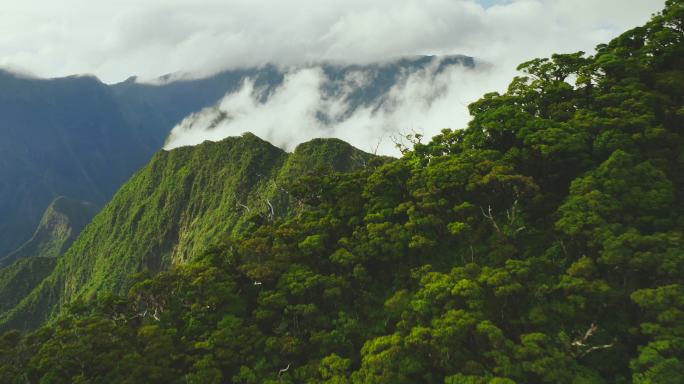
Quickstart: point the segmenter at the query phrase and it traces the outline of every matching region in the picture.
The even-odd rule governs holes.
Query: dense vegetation
[[[318,139],[299,145],[291,155],[249,133],[239,137],[231,137],[219,142],[206,142],[197,146],[159,152],[148,165],[133,176],[86,228],[48,274],[28,291],[15,289],[16,285],[4,281],[0,272],[0,297],[11,296],[16,305],[0,310],[0,329],[32,329],[42,324],[76,298],[89,298],[108,293],[124,293],[130,285],[130,275],[144,271],[153,274],[190,260],[218,238],[231,234],[237,236],[255,227],[254,219],[269,221],[290,216],[294,202],[284,187],[299,176],[312,172],[349,171],[363,167],[374,157],[336,139]]]
[[[216,240],[216,246],[186,264],[151,277],[140,275],[128,294],[73,303],[69,312],[31,334],[7,333],[0,340],[0,377],[2,382],[297,383],[684,383],[684,195],[684,4],[670,0],[665,10],[645,26],[627,32],[588,56],[578,53],[533,60],[519,66],[526,75],[514,79],[506,94],[489,94],[470,106],[473,119],[466,130],[445,131],[427,143],[417,142],[400,160],[378,165],[371,162],[355,173],[318,172],[289,182],[289,193],[296,202],[292,217],[274,220],[253,216],[251,229]]]

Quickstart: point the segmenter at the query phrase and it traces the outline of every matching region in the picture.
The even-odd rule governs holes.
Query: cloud
[[[415,132],[431,137],[444,128],[463,128],[469,119],[466,105],[480,97],[482,88],[494,87],[502,82],[501,74],[496,74],[491,66],[477,64],[474,68],[457,64],[440,67],[441,59],[434,59],[429,65],[413,70],[405,70],[386,92],[361,104],[356,97],[360,88],[374,86],[373,79],[378,70],[375,66],[363,67],[346,73],[342,80],[332,79],[321,66],[296,67],[284,69],[285,75],[284,82],[273,91],[266,101],[262,102],[263,90],[255,89],[254,79],[247,79],[239,91],[226,95],[219,104],[190,116],[173,129],[164,149],[197,144],[207,140],[219,140],[228,136],[236,136],[246,132],[251,132],[270,142],[287,150],[292,150],[299,143],[318,137],[338,137],[363,150],[398,156],[395,140],[405,134]]]
[[[330,95],[324,91],[331,81],[320,67],[315,65],[295,66],[285,70],[285,81],[264,104],[260,102],[261,97],[252,80],[247,80],[241,90],[225,97],[220,104],[187,118],[173,130],[167,141],[166,149],[234,136],[249,131],[285,149],[292,150],[297,144],[316,137],[338,137],[362,149],[392,155],[399,154],[392,139],[411,132],[423,133],[428,139],[444,128],[464,128],[470,118],[466,105],[490,91],[503,91],[514,75],[517,64],[533,57],[547,56],[555,52],[591,51],[595,44],[607,41],[632,24],[640,24],[650,16],[648,9],[657,10],[657,2],[634,2],[630,8],[622,1],[607,0],[598,5],[589,0],[521,0],[506,2],[491,2],[485,7],[471,1],[428,1],[431,7],[422,7],[413,2],[401,2],[395,7],[363,7],[345,13],[319,35],[325,49],[304,51],[303,57],[317,58],[354,57],[356,62],[372,61],[411,52],[467,53],[481,60],[475,69],[455,65],[442,72],[437,71],[438,63],[418,71],[407,73],[372,104],[353,109],[349,96],[368,81],[369,73],[362,71],[348,74],[338,94]],[[280,61],[289,64],[298,60],[288,61],[288,53]],[[289,42],[296,53],[298,44]],[[481,65],[483,59],[491,65]]]
[[[184,71],[201,76],[227,68],[258,65],[270,62],[286,65],[297,65],[325,60],[340,60],[363,63],[422,53],[465,54],[492,62],[512,64],[536,56],[545,56],[558,51],[587,50],[628,28],[642,23],[663,6],[663,0],[479,0],[348,0],[343,2],[330,0],[267,1],[263,0],[132,0],[106,1],[82,0],[25,0],[16,2],[6,1],[0,9],[0,66],[23,69],[40,76],[59,76],[77,73],[92,73],[109,82],[120,81],[133,74],[149,79],[168,73]]]
[[[287,149],[312,137],[339,137],[367,151],[379,144],[380,153],[397,154],[390,137],[407,131],[422,131],[428,138],[444,127],[463,128],[469,119],[466,106],[486,92],[504,90],[520,62],[558,52],[591,51],[596,44],[608,41],[626,29],[642,24],[663,6],[665,0],[348,0],[343,2],[331,0],[132,0],[106,1],[80,0],[25,0],[0,6],[0,67],[16,68],[41,76],[58,76],[90,72],[111,83],[135,75],[151,83],[158,75],[183,72],[181,77],[202,77],[222,70],[273,63],[285,69],[285,82],[263,103],[253,81],[247,81],[238,92],[227,95],[220,104],[189,117],[174,129],[167,141],[167,148],[221,138],[251,131]],[[474,70],[456,66],[438,74],[432,68],[408,74],[374,104],[351,108],[348,96],[368,80],[366,73],[349,74],[338,94],[327,94],[320,89],[328,80],[318,63],[329,61],[363,64],[419,54],[464,54],[490,64]]]

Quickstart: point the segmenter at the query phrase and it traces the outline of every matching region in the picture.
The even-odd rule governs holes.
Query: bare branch
[[[506,211],[506,214],[509,221],[509,225],[513,225],[514,222],[516,218],[518,201],[516,198],[511,208]]]
[[[378,141],[375,147],[372,152],[375,155],[377,155],[378,151],[383,139],[383,136],[379,137]]]
[[[588,339],[594,335],[598,330],[598,326],[594,323],[592,323],[583,336],[575,340],[571,344],[571,346],[581,350],[577,352],[576,356],[581,357],[586,355],[591,352],[598,350],[610,348],[614,345],[613,343],[607,344],[602,345],[592,346],[587,345]]]
[[[252,211],[251,210],[248,206],[243,204],[238,201],[236,201],[236,205],[243,208],[248,212]]]
[[[488,208],[488,213],[484,213],[486,212],[480,207],[482,213],[485,218],[489,219],[496,231],[499,233],[501,232],[499,227],[494,218],[492,212],[491,205],[489,205]]]
[[[270,212],[269,217],[268,217],[270,221],[273,221],[275,214],[273,206],[269,200],[270,199],[266,199],[266,202],[269,208],[270,208]]]
[[[278,374],[279,376],[288,371],[290,367],[290,366],[289,362],[288,364],[285,368],[281,369],[280,369]]]
[[[603,345],[590,347],[590,348],[580,354],[580,358],[582,356],[588,355],[587,354],[596,350],[598,350],[610,348],[614,346],[614,345],[612,342],[611,344],[607,344]]]

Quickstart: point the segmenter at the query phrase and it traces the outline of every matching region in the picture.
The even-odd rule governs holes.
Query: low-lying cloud
[[[431,137],[444,128],[463,128],[468,120],[467,104],[479,98],[483,89],[494,88],[501,83],[502,72],[493,72],[491,65],[464,66],[458,63],[440,67],[440,59],[435,59],[425,67],[403,73],[389,89],[371,100],[361,103],[354,97],[360,88],[373,86],[375,70],[366,68],[349,71],[342,80],[332,80],[319,65],[286,69],[283,83],[273,90],[264,103],[262,97],[265,90],[255,88],[254,79],[247,79],[239,91],[226,95],[219,104],[188,117],[173,130],[166,143],[165,149],[197,144],[205,140],[215,140],[250,132],[287,150],[292,150],[299,143],[318,137],[338,137],[363,150],[397,156],[396,140],[408,133],[418,133]],[[335,92],[329,91],[334,86]]]
[[[596,44],[606,42],[623,31],[642,23],[664,6],[664,0],[295,0],[123,0],[106,2],[87,0],[30,0],[4,3],[0,10],[0,66],[46,77],[91,73],[110,83],[135,75],[150,83],[161,74],[182,73],[181,77],[203,77],[223,70],[272,64],[287,68],[285,82],[262,104],[263,91],[248,80],[238,92],[227,95],[220,104],[189,117],[173,130],[167,141],[167,149],[251,131],[287,149],[312,137],[340,137],[367,151],[379,144],[379,152],[397,154],[390,137],[417,130],[429,137],[444,127],[457,128],[465,126],[469,117],[465,106],[486,92],[504,90],[520,62],[558,52],[591,51]],[[408,74],[375,103],[350,108],[347,94],[365,80],[363,72],[349,78],[343,90],[331,95],[320,89],[328,80],[317,63],[329,61],[360,64],[378,62],[419,54],[466,54],[492,66],[471,68],[455,66],[439,73],[426,70]]]

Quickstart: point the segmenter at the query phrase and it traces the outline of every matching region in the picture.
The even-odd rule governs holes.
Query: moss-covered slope
[[[6,311],[12,308],[19,302],[47,277],[52,271],[57,261],[55,257],[29,257],[31,258],[21,259],[6,267],[0,269],[0,311]]]
[[[97,295],[123,291],[130,283],[132,274],[144,271],[155,273],[188,260],[225,235],[249,231],[255,220],[270,220],[290,214],[292,203],[283,186],[306,174],[358,169],[367,165],[374,156],[360,151],[337,139],[319,139],[300,145],[291,155],[249,133],[239,137],[231,137],[218,142],[206,142],[200,145],[159,152],[146,167],[135,174],[117,193],[112,200],[92,221],[57,264],[53,272],[15,308],[3,314],[0,320],[3,327],[31,328],[42,323],[55,311],[76,298],[89,298]]]

